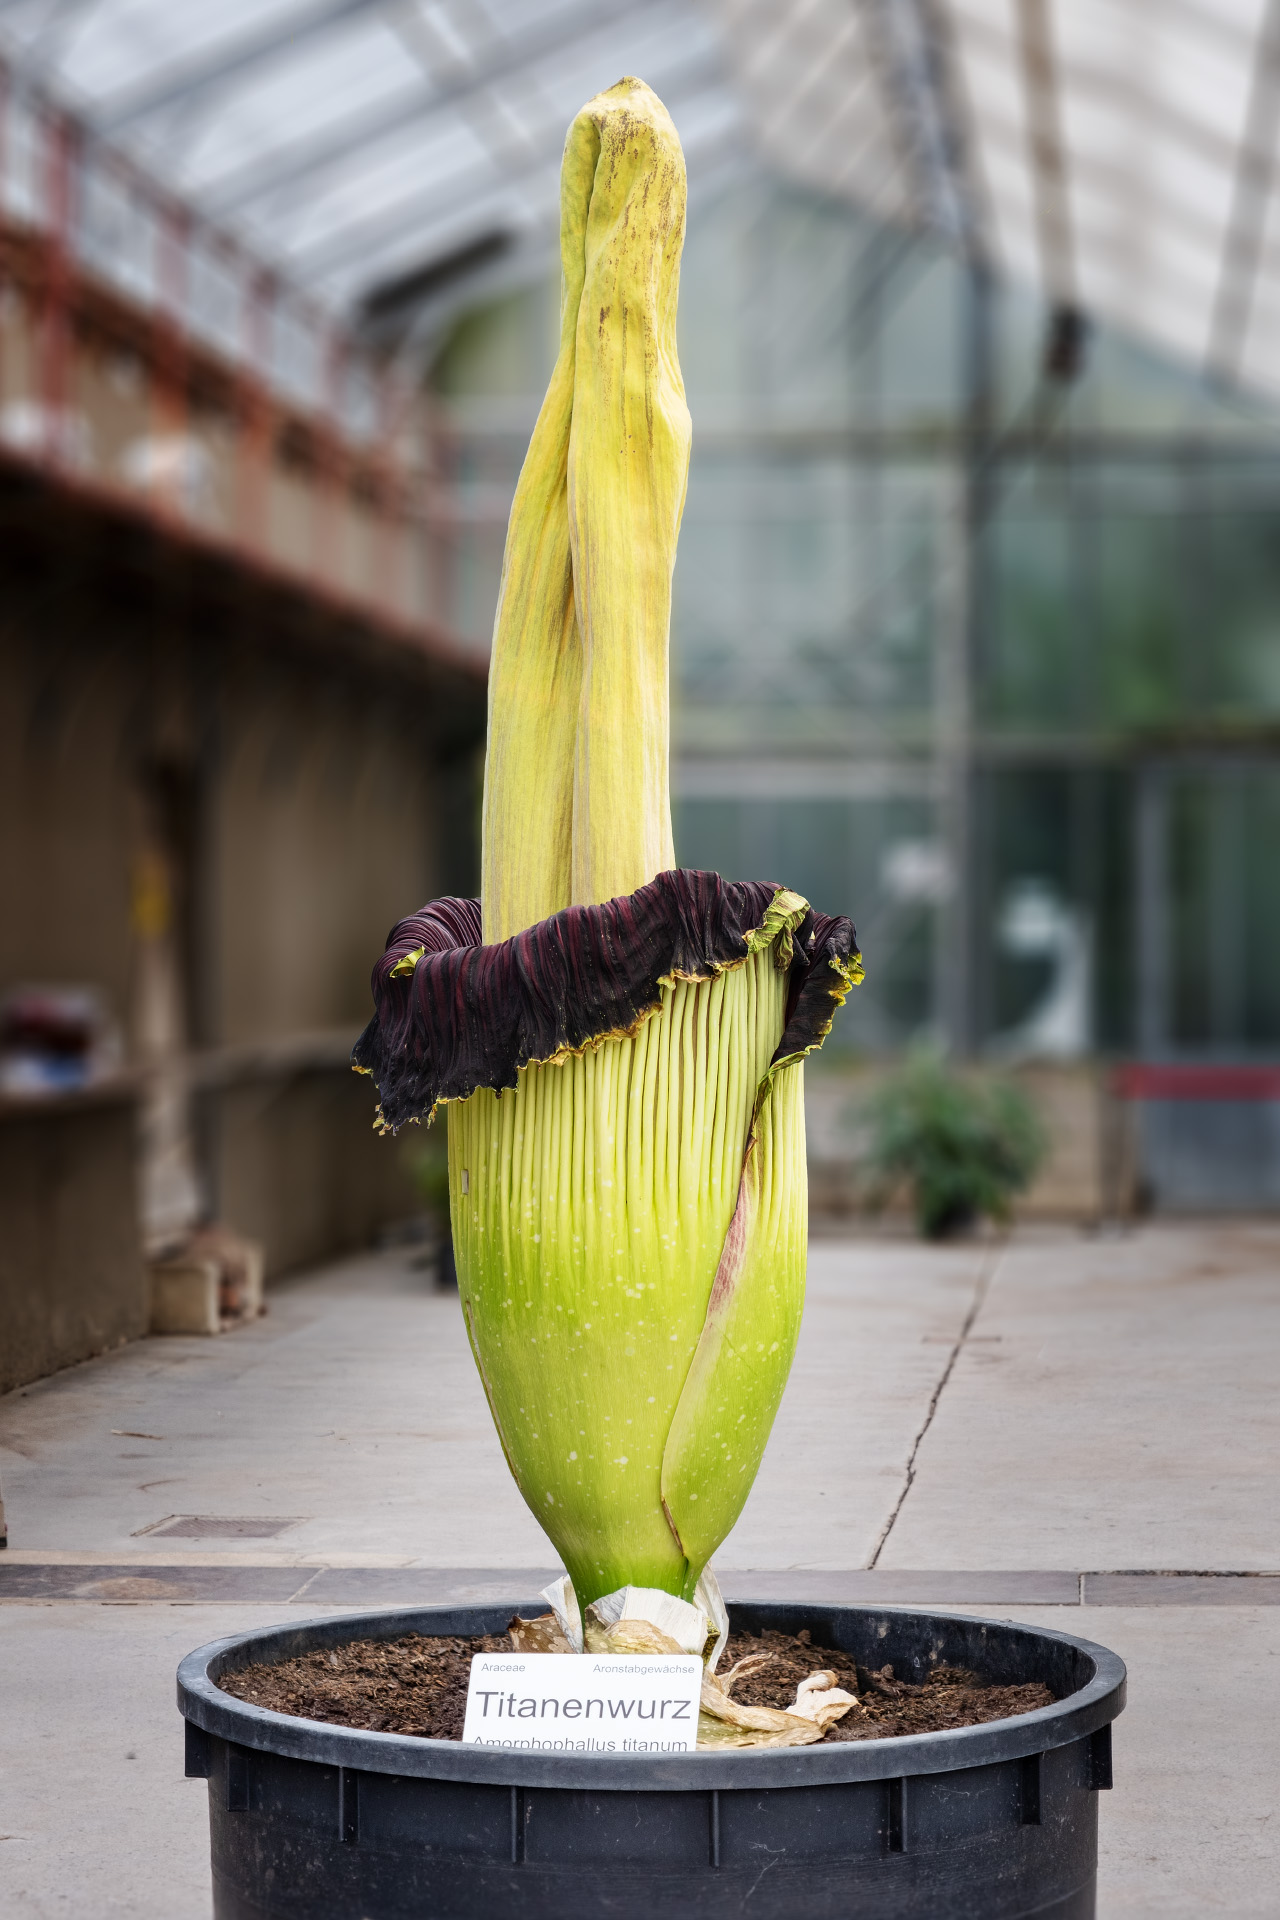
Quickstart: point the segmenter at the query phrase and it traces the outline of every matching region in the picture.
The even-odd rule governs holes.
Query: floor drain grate
[[[272,1538],[301,1523],[301,1517],[233,1517],[198,1515],[172,1515],[137,1531],[134,1536],[204,1538]]]

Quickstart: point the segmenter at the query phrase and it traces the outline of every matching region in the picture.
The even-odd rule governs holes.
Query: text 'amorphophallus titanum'
[[[672,576],[691,436],[674,340],[685,205],[684,157],[667,111],[645,84],[629,77],[587,103],[567,134],[562,175],[563,302],[559,354],[513,501],[494,636],[484,807],[482,902],[441,899],[395,927],[373,977],[376,1012],[353,1057],[378,1083],[381,1122],[393,1129],[448,1102],[451,1219],[463,1312],[496,1427],[520,1490],[562,1557],[582,1606],[629,1584],[689,1598],[748,1495],[789,1373],[803,1302],[807,1217],[802,1058],[820,1044],[861,966],[850,921],[818,914],[786,888],[674,869],[668,782],[668,643]]]

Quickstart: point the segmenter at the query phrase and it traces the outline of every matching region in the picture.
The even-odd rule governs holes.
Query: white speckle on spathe
[[[619,1464],[624,1466],[629,1463],[627,1455],[616,1458],[615,1464]]]
[[[578,1456],[576,1450],[569,1451],[568,1458],[571,1461],[576,1461]]]
[[[548,1491],[545,1495],[545,1501],[549,1504],[554,1504],[554,1497],[552,1493]]]

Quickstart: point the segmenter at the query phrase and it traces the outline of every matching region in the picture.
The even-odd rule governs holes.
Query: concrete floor
[[[1274,1392],[1280,1345],[1280,1237],[1274,1229],[1225,1227],[1194,1232],[1163,1229],[1120,1238],[1015,1244],[999,1263],[921,1449],[919,1476],[885,1547],[884,1564],[922,1567],[971,1566],[975,1545],[987,1565],[1264,1570],[1280,1566],[1276,1489],[1280,1452],[1280,1397]]]
[[[274,1289],[269,1317],[222,1339],[152,1339],[0,1399],[0,1461],[12,1549],[84,1553],[95,1559],[154,1558],[161,1543],[139,1532],[175,1513],[297,1517],[266,1557],[370,1565],[526,1567],[548,1564],[549,1542],[515,1490],[495,1438],[455,1298],[435,1294],[402,1254],[345,1263],[313,1279]],[[995,1254],[988,1248],[920,1252],[912,1245],[823,1245],[814,1246],[802,1347],[766,1462],[738,1528],[718,1557],[727,1567],[860,1566],[867,1562],[898,1498],[905,1459],[928,1410],[936,1382]],[[812,1477],[813,1508],[796,1508],[786,1464],[799,1457]],[[218,1543],[234,1557],[264,1564],[262,1540]],[[165,1558],[192,1542],[166,1541]]]
[[[1115,1647],[1131,1665],[1130,1707],[1116,1727],[1116,1791],[1102,1803],[1102,1920],[1280,1915],[1273,1812],[1280,1783],[1280,1610],[1280,1579],[1095,1581],[1109,1569],[1262,1574],[1280,1570],[1280,1411],[1272,1382],[1280,1332],[1280,1230],[1156,1228],[1117,1240],[1055,1235],[948,1250],[883,1240],[815,1245],[805,1333],[771,1448],[743,1517],[718,1558],[728,1589],[861,1594],[872,1581],[883,1598],[1006,1599],[979,1609],[1064,1627]],[[470,1361],[455,1300],[434,1296],[403,1254],[360,1260],[275,1290],[268,1319],[217,1341],[151,1340],[0,1399],[0,1464],[12,1543],[0,1573],[0,1623],[0,1915],[207,1920],[205,1789],[184,1779],[171,1676],[181,1654],[202,1641],[281,1614],[334,1612],[335,1581],[438,1581],[444,1593],[525,1597],[519,1570],[551,1566],[548,1544],[509,1483]],[[175,1514],[289,1519],[276,1538],[163,1537],[145,1530]],[[1133,1604],[1034,1605],[1083,1593]],[[803,1461],[805,1497],[797,1501],[789,1467]]]

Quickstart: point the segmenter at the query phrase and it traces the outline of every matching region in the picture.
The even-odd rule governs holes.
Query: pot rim
[[[841,1606],[826,1602],[814,1611],[860,1614],[878,1620],[903,1616],[989,1628],[1071,1647],[1091,1661],[1093,1674],[1081,1688],[1048,1706],[997,1721],[937,1732],[802,1748],[710,1751],[670,1755],[587,1755],[491,1749],[417,1736],[355,1729],[256,1707],[219,1688],[216,1677],[306,1635],[316,1647],[362,1638],[390,1639],[407,1632],[458,1634],[501,1629],[441,1624],[462,1614],[510,1613],[511,1607],[440,1605],[346,1613],[240,1632],[208,1643],[184,1657],[177,1671],[177,1702],[185,1720],[224,1741],[293,1758],[374,1773],[505,1786],[638,1791],[723,1790],[833,1784],[946,1772],[1020,1758],[1074,1743],[1112,1722],[1126,1704],[1126,1667],[1118,1655],[1090,1640],[1021,1622],[937,1609]],[[743,1599],[734,1608],[764,1613],[805,1604]]]

